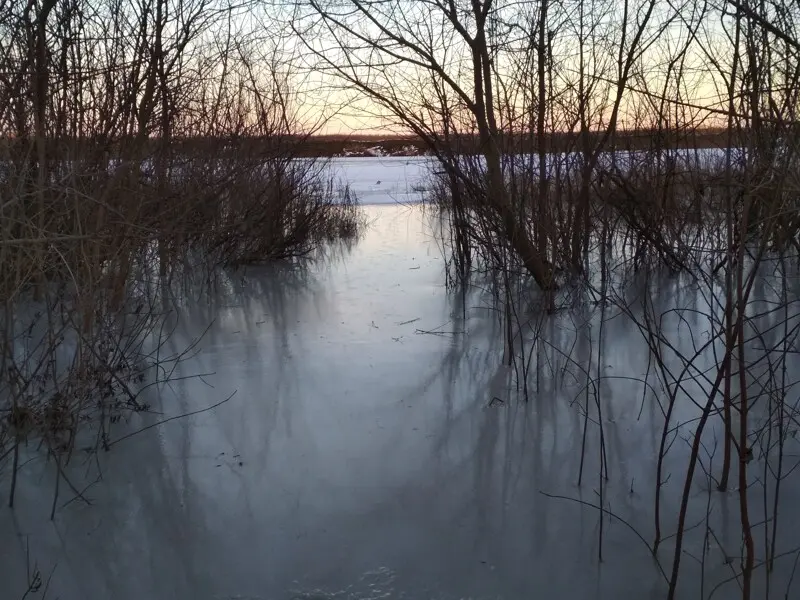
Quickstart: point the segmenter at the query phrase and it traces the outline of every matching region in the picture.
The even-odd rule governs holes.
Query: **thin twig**
[[[118,443],[155,427],[162,425],[171,421],[184,418],[206,412],[214,409],[226,403],[234,397],[238,390],[236,390],[225,399],[205,408],[189,412],[171,417],[146,426],[140,429],[122,436],[108,444],[109,449]]]

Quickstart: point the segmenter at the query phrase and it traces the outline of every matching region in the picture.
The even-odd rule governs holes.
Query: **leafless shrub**
[[[79,444],[108,449],[110,427],[130,413],[150,410],[143,391],[172,378],[176,367],[194,348],[170,356],[163,350],[170,333],[170,305],[163,300],[181,278],[248,263],[310,256],[331,240],[358,236],[364,223],[355,197],[332,187],[323,162],[295,158],[296,150],[317,125],[298,121],[300,110],[292,67],[269,32],[236,29],[245,6],[223,0],[147,0],[135,3],[122,0],[17,3],[0,0],[0,264],[0,337],[0,456],[13,462],[9,502],[13,504],[20,445],[35,440],[61,468]]]

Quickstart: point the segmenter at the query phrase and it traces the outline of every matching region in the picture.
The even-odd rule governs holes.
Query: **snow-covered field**
[[[328,172],[339,185],[348,184],[362,204],[409,204],[423,200],[424,192],[430,189],[433,175],[438,169],[434,158],[422,156],[418,157],[339,157],[330,159]],[[662,156],[670,156],[675,162],[677,168],[720,168],[725,157],[724,151],[720,149],[699,149],[695,150],[676,150]],[[598,165],[609,169],[617,168],[623,171],[652,160],[645,151],[603,153]],[[556,162],[560,162],[564,168],[576,169],[582,158],[578,153],[549,155],[551,172]],[[538,155],[513,158],[534,168],[538,163]],[[740,152],[736,149],[734,158],[738,159]]]
[[[347,158],[330,158],[329,169],[330,174],[339,185],[348,185],[362,204],[392,204],[396,203],[407,204],[422,201],[422,192],[426,189],[436,165],[430,157],[349,157]]]

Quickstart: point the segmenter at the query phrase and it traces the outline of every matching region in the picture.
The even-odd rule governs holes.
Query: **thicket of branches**
[[[108,427],[126,411],[148,409],[139,392],[167,378],[181,356],[166,356],[165,305],[158,300],[175,279],[248,263],[309,256],[328,240],[356,236],[362,221],[354,199],[333,187],[321,162],[294,160],[294,147],[313,131],[316,123],[300,122],[304,109],[298,80],[281,39],[255,19],[250,6],[215,0],[0,0],[0,345],[0,463],[12,457],[10,500],[12,504],[21,443],[37,438],[60,463],[71,456],[81,429],[95,432],[97,445],[109,447]]]
[[[797,115],[800,86],[800,50],[797,6],[786,1],[732,0],[661,2],[654,0],[427,0],[304,0],[294,4],[293,24],[318,70],[358,91],[389,120],[421,136],[438,158],[437,180],[430,198],[441,207],[445,242],[454,280],[467,283],[480,272],[493,278],[508,324],[507,360],[516,366],[526,387],[532,359],[547,351],[560,354],[582,378],[586,392],[581,408],[585,429],[599,430],[599,497],[601,558],[606,485],[611,476],[604,443],[603,326],[612,307],[637,327],[649,356],[647,373],[640,379],[642,400],[657,403],[663,417],[663,433],[654,470],[652,543],[641,534],[662,567],[668,598],[676,598],[692,504],[692,488],[700,469],[719,490],[735,489],[739,502],[740,558],[732,562],[729,586],[738,585],[740,598],[768,596],[775,561],[799,556],[789,540],[780,540],[779,499],[795,466],[788,461],[798,420],[793,357],[799,317],[790,279],[798,263],[800,212]],[[580,305],[596,307],[598,312],[575,328],[575,336],[588,336],[595,350],[586,363],[551,345],[540,326],[547,313]],[[706,556],[714,528],[708,507],[702,529],[700,597],[731,592],[722,581],[705,585]],[[532,298],[516,294],[525,278],[533,278],[544,314],[536,324],[518,317]],[[683,457],[684,478],[666,488],[665,460],[676,453]],[[663,295],[677,280],[686,284],[691,301],[685,305]],[[705,148],[703,130],[723,131],[721,148]],[[674,515],[662,515],[665,493],[679,506]],[[690,320],[706,333],[703,339],[685,333]],[[759,566],[769,574],[754,592],[754,574]],[[647,131],[647,141],[632,144],[631,131]],[[753,503],[764,508],[756,518]]]

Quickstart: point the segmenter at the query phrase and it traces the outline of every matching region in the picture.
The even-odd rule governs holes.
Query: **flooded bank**
[[[167,349],[178,354],[202,334],[196,354],[181,363],[172,381],[151,393],[152,412],[136,415],[111,433],[112,440],[178,415],[202,411],[153,427],[120,442],[108,453],[77,455],[67,469],[74,490],[62,483],[55,520],[48,521],[56,469],[31,447],[21,471],[15,510],[0,509],[0,575],[9,582],[2,597],[22,598],[34,563],[49,586],[47,596],[63,599],[373,599],[665,598],[666,583],[654,559],[632,528],[650,542],[653,535],[654,468],[664,418],[657,401],[641,389],[649,358],[639,330],[609,307],[598,365],[598,309],[580,315],[560,313],[548,318],[540,330],[549,343],[536,350],[528,403],[517,391],[515,370],[503,366],[503,323],[489,293],[477,288],[464,295],[446,292],[443,260],[424,207],[388,203],[365,207],[372,225],[362,240],[340,256],[301,272],[277,268],[250,269],[220,282],[214,294],[181,302],[176,311],[177,327]],[[735,579],[712,593],[716,585],[732,576],[731,563],[739,561],[738,493],[709,492],[713,484],[699,469],[693,485],[679,597],[735,597]],[[781,493],[782,516],[772,588],[775,598],[799,592],[789,586],[800,525],[791,515],[800,500],[800,487],[788,477]],[[669,571],[679,495],[685,474],[689,431],[679,432],[665,461],[661,563]],[[574,364],[602,373],[601,405],[608,478],[600,477],[600,430],[592,407],[588,429],[583,411],[587,378]],[[409,178],[397,175],[361,173],[363,188]],[[665,302],[690,302],[689,292],[677,285],[665,294]],[[762,490],[752,487],[753,521],[763,514]],[[697,408],[687,402],[674,417],[690,423]],[[701,332],[706,325],[698,315],[686,331]],[[795,464],[797,447],[786,446],[787,463]],[[708,513],[714,536],[709,542],[703,522]],[[762,468],[756,460],[750,474],[756,481]],[[601,537],[600,496],[606,509]],[[761,599],[763,568],[755,578]],[[708,439],[721,433],[716,423]]]

